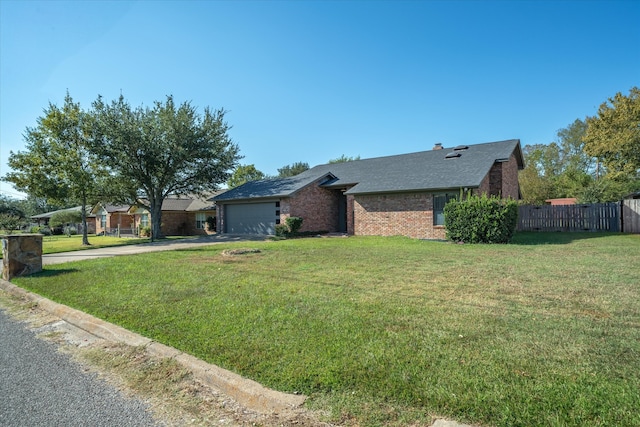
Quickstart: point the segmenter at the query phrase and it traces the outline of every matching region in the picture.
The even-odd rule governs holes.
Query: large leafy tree
[[[278,169],[278,177],[283,178],[297,175],[309,169],[309,164],[305,162],[296,162],[291,165],[287,165],[282,167]]]
[[[637,180],[640,170],[640,88],[632,87],[628,96],[618,93],[612,98],[600,105],[597,115],[587,119],[587,128],[584,137],[586,153],[601,160],[606,170],[606,179],[632,181]]]
[[[331,164],[348,162],[357,160],[361,160],[359,155],[354,157],[352,156],[347,156],[343,154],[339,157],[334,159],[330,159],[328,163]]]
[[[548,145],[541,144],[527,145],[523,148],[523,152],[526,168],[519,173],[519,179],[523,200],[526,204],[543,205],[546,199],[558,197],[557,193],[556,181],[559,174],[559,148],[557,144],[553,143]]]
[[[3,179],[14,184],[17,189],[35,197],[45,198],[61,204],[80,203],[83,228],[82,245],[89,245],[87,233],[87,204],[96,202],[99,194],[98,184],[104,177],[104,171],[95,155],[88,149],[92,146],[93,128],[93,116],[82,109],[78,103],[74,103],[72,97],[67,93],[62,108],[50,103],[43,116],[38,118],[36,126],[27,128],[25,134],[26,150],[10,154],[8,164],[14,170],[7,174]]]
[[[256,169],[254,163],[249,165],[239,165],[230,177],[227,182],[227,186],[230,188],[234,188],[239,186],[247,182],[260,180],[266,177],[264,173]]]
[[[543,204],[546,199],[562,197],[574,197],[583,199],[594,182],[595,164],[595,159],[585,153],[583,137],[586,129],[586,122],[577,118],[573,123],[557,132],[557,140],[548,144],[526,145],[523,150],[526,168],[518,175],[525,203],[538,204]]]
[[[217,185],[226,181],[240,158],[238,145],[234,144],[228,134],[229,126],[224,120],[225,111],[205,109],[202,115],[188,102],[176,105],[172,96],[168,96],[164,102],[155,102],[152,108],[133,107],[122,97],[108,104],[100,97],[93,103],[97,124],[96,130],[99,135],[94,144],[94,151],[99,154],[130,199],[142,204],[149,210],[151,216],[152,240],[161,237],[162,203],[168,195],[199,194],[215,189]]]
[[[0,195],[0,229],[3,232],[11,233],[18,228],[27,224],[26,216],[17,201],[3,195]]]

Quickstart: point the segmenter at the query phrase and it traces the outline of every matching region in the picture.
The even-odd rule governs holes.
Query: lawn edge
[[[83,312],[55,302],[32,292],[27,291],[8,281],[0,279],[0,289],[10,294],[33,302],[46,311],[67,322],[100,338],[110,341],[123,343],[132,346],[142,346],[152,355],[163,358],[172,358],[189,370],[200,381],[219,390],[229,396],[248,409],[265,414],[276,413],[301,407],[308,397],[304,395],[288,394],[267,388],[255,381],[251,380],[212,364],[203,361],[183,352],[132,332]]]

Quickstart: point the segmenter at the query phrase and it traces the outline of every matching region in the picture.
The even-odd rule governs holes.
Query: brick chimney
[[[441,150],[443,149],[442,144],[443,143],[435,143],[434,148],[433,146],[433,150]]]

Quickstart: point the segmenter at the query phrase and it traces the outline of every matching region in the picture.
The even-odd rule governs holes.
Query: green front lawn
[[[359,425],[427,425],[433,416],[445,416],[462,422],[506,426],[640,426],[640,235],[601,234],[546,234],[520,233],[511,245],[464,245],[399,238],[317,238],[221,245],[189,250],[77,262],[49,267],[38,275],[14,280],[18,285],[120,325],[251,378],[277,390],[309,394],[309,407],[327,410],[335,423]],[[257,247],[262,252],[224,257],[224,248]]]
[[[43,253],[48,254],[106,247],[145,243],[149,242],[150,238],[121,238],[109,236],[104,236],[88,235],[90,246],[82,246],[82,235],[76,235],[69,236],[63,235],[56,235],[54,236],[43,236]]]
[[[43,254],[49,254],[99,248],[147,243],[151,241],[150,238],[133,238],[127,237],[121,238],[109,236],[104,236],[88,235],[90,246],[82,246],[82,235],[76,235],[69,236],[63,235],[56,235],[54,236],[43,236]],[[168,239],[179,239],[193,237],[193,236],[172,236]],[[2,254],[0,250],[0,258],[2,258]]]

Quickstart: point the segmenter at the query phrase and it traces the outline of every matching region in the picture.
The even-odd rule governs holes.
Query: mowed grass
[[[308,406],[326,411],[333,422],[349,425],[429,425],[434,416],[445,416],[462,422],[503,426],[640,426],[640,235],[601,234],[546,234],[522,233],[509,245],[465,245],[400,238],[358,237],[255,242],[70,263],[47,268],[42,274],[14,280],[18,285],[120,325],[251,378],[277,390],[309,394]],[[229,257],[222,254],[224,248],[257,247],[262,252]]]
[[[69,236],[63,235],[53,235],[51,236],[43,236],[43,254],[50,254],[99,248],[137,244],[150,242],[150,238],[121,238],[109,236],[104,236],[88,235],[90,245],[86,246],[82,245],[82,235],[76,235]],[[2,254],[0,250],[0,258],[2,258]]]
[[[82,235],[76,235],[69,236],[63,235],[55,235],[53,236],[43,236],[43,254],[49,254],[89,249],[93,249],[105,247],[118,246],[145,243],[151,240],[147,238],[121,238],[109,236],[102,236],[88,235],[90,246],[82,246]]]

